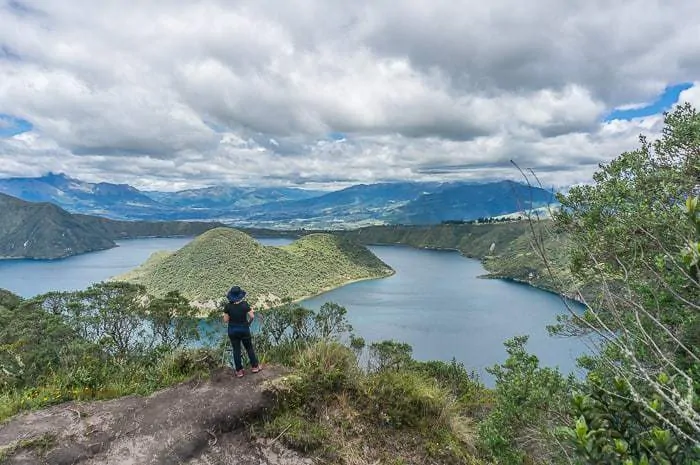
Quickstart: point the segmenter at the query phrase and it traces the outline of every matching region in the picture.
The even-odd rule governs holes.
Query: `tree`
[[[314,335],[323,339],[337,338],[351,331],[352,327],[348,322],[346,318],[347,311],[346,308],[335,303],[327,302],[322,305],[317,313],[313,314],[314,328]]]
[[[569,431],[581,458],[598,463],[693,463],[700,458],[699,442],[700,434],[700,347],[696,344],[700,319],[700,291],[698,269],[700,222],[698,199],[700,192],[700,115],[688,103],[665,115],[665,126],[660,139],[650,143],[642,136],[640,149],[624,153],[594,174],[595,185],[573,187],[567,195],[558,195],[563,208],[553,216],[558,229],[568,234],[571,240],[571,270],[582,283],[593,285],[598,290],[596,298],[589,301],[582,319],[573,314],[567,323],[594,334],[599,344],[598,354],[582,361],[590,373],[573,410],[580,417],[576,428]]]
[[[145,340],[146,328],[144,323],[149,297],[144,286],[123,282],[102,282],[93,285],[78,294],[83,314],[83,318],[87,325],[92,339],[104,345],[107,350],[120,357],[125,357],[137,354],[147,345]]]
[[[30,304],[23,304],[13,311],[0,306],[0,389],[19,387],[41,383],[54,370],[60,367],[63,352],[72,347],[78,338],[74,331],[58,316],[44,313],[40,308]]]
[[[369,344],[369,364],[372,369],[376,371],[397,370],[405,367],[409,365],[412,359],[412,348],[409,344],[392,340],[385,340]]]
[[[22,301],[22,298],[9,291],[5,289],[0,288],[0,307],[4,307],[11,310],[17,308]]]
[[[198,340],[200,336],[198,329],[198,321],[195,308],[177,291],[171,291],[161,298],[154,298],[150,300],[145,316],[145,319],[149,324],[153,336],[150,345],[166,351],[182,348],[185,344]]]
[[[495,459],[497,463],[522,463],[527,456],[537,463],[559,463],[564,451],[557,443],[554,434],[555,428],[568,423],[569,414],[566,402],[567,396],[574,384],[573,378],[566,379],[555,369],[540,367],[538,358],[524,350],[528,336],[518,336],[504,342],[508,357],[503,365],[496,365],[486,370],[495,377],[495,405],[487,417],[479,426],[479,435],[482,447],[490,458]]]

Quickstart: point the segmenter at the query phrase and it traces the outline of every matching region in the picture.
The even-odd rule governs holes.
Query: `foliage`
[[[161,298],[152,298],[149,303],[148,310],[144,316],[145,320],[149,323],[152,331],[149,344],[150,348],[158,347],[167,352],[183,347],[189,342],[199,339],[197,311],[185,298],[175,291],[171,291]]]
[[[185,349],[199,339],[193,310],[179,294],[173,293],[159,299],[148,295],[143,287],[126,283],[97,283],[82,292],[52,292],[23,301],[15,310],[0,308],[0,420],[21,410],[36,408],[73,399],[103,399],[134,393],[147,393],[197,374],[203,374],[221,362],[210,349]]]
[[[12,310],[19,306],[22,300],[22,298],[7,290],[0,288],[0,307],[3,307],[7,309]]]
[[[449,362],[435,360],[429,361],[411,361],[410,370],[437,381],[440,386],[449,391],[456,401],[463,413],[478,419],[483,417],[490,408],[493,402],[493,392],[485,388],[479,381],[478,375],[474,372],[469,372],[462,363],[454,358]]]
[[[409,344],[391,340],[378,341],[369,345],[370,359],[369,364],[372,371],[379,371],[396,370],[408,367],[412,359],[412,348]]]
[[[314,325],[315,331],[320,338],[325,339],[334,339],[352,330],[352,326],[347,322],[346,317],[347,311],[344,307],[332,302],[327,302],[321,306],[317,314],[314,315]]]
[[[261,426],[261,433],[269,437],[278,437],[289,446],[336,463],[355,463],[362,456],[370,463],[390,457],[397,463],[474,463],[471,421],[466,414],[478,411],[476,405],[484,402],[486,390],[459,363],[417,362],[411,358],[411,346],[397,341],[380,341],[369,345],[369,370],[362,369],[358,361],[365,347],[365,340],[348,333],[352,329],[346,318],[346,309],[334,303],[325,304],[318,312],[289,303],[281,307],[265,311],[256,338],[256,346],[264,357],[271,362],[283,363],[294,368],[293,374],[275,382],[273,388],[277,400],[276,407]]]
[[[74,330],[63,321],[58,315],[45,315],[40,311],[30,306],[12,310],[0,307],[0,390],[4,390],[33,383],[41,382],[49,376],[52,370],[57,369],[66,353],[71,351],[80,352],[84,350]]]
[[[624,153],[594,174],[595,185],[575,186],[567,195],[558,195],[562,208],[555,216],[557,227],[568,232],[573,242],[571,249],[572,270],[586,280],[610,281],[623,280],[637,288],[652,286],[652,291],[659,291],[658,278],[671,279],[675,271],[669,266],[671,258],[691,235],[695,226],[683,219],[682,208],[698,194],[700,175],[700,157],[697,150],[700,145],[700,115],[689,105],[683,105],[667,116],[662,138],[652,143],[640,136],[641,148]]]
[[[146,331],[143,322],[148,302],[148,298],[145,287],[119,282],[116,283],[102,283],[94,284],[85,291],[77,295],[75,303],[80,309],[80,318],[75,318],[83,328],[83,332],[93,341],[101,345],[110,353],[122,358],[129,354],[142,352],[145,348]]]
[[[203,234],[176,252],[156,254],[138,268],[114,279],[145,285],[149,292],[159,297],[170,291],[177,291],[194,304],[218,303],[233,283],[245,288],[249,294],[249,302],[258,309],[272,306],[287,299],[295,300],[314,295],[354,280],[384,277],[392,273],[391,269],[366,248],[349,240],[327,234],[310,234],[284,247],[264,246],[242,232],[227,228],[217,228]]]
[[[661,138],[651,143],[642,136],[640,149],[624,153],[595,173],[595,185],[576,187],[560,198],[563,208],[556,218],[557,226],[571,236],[572,272],[582,281],[596,284],[601,291],[595,299],[589,299],[584,319],[573,315],[566,324],[595,334],[600,346],[597,354],[582,361],[590,373],[575,402],[574,413],[579,422],[567,430],[566,436],[575,447],[575,459],[600,463],[696,463],[700,421],[700,349],[698,345],[700,278],[697,259],[700,236],[700,214],[697,207],[700,190],[700,115],[687,103],[667,114]]]
[[[680,439],[666,428],[660,427],[659,416],[669,418],[675,416],[675,412],[657,395],[653,400],[655,410],[647,409],[643,404],[632,399],[631,392],[624,380],[620,379],[614,380],[612,392],[602,384],[593,379],[586,390],[586,394],[578,394],[573,398],[574,415],[577,419],[574,427],[564,429],[562,437],[575,444],[578,456],[584,459],[585,463],[594,463],[603,465],[624,464],[632,465],[643,464],[696,464],[700,458],[700,447],[686,447]],[[664,375],[667,383],[671,381]]]
[[[574,384],[574,378],[565,378],[555,369],[539,367],[538,358],[525,350],[528,336],[518,336],[505,342],[508,357],[504,364],[491,367],[487,370],[494,375],[496,384],[493,408],[484,421],[479,424],[479,433],[480,445],[486,456],[498,463],[509,464],[525,463],[526,458],[539,463],[556,463],[563,462],[562,457],[563,452],[557,445],[552,429],[568,422],[568,394]]]
[[[430,376],[427,370],[413,370],[423,362],[412,361],[403,369],[390,369],[368,372],[359,368],[356,352],[338,342],[320,340],[300,351],[294,358],[294,374],[277,381],[273,389],[277,400],[276,407],[263,424],[262,433],[270,437],[279,437],[287,445],[335,463],[387,463],[389,457],[396,463],[416,464],[431,463],[477,463],[473,453],[471,421],[461,413],[460,403],[444,378]],[[472,380],[472,386],[462,390],[463,394],[471,391],[476,396],[481,387]],[[452,377],[466,380],[468,374],[461,372]]]

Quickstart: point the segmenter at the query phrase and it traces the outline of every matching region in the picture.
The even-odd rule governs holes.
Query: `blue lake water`
[[[554,322],[557,314],[566,312],[566,308],[559,297],[524,285],[498,280],[478,279],[485,272],[479,261],[465,258],[455,252],[422,250],[398,246],[371,246],[371,251],[396,270],[396,274],[390,278],[352,283],[304,302],[309,308],[317,308],[329,301],[345,306],[356,333],[369,342],[392,338],[412,345],[414,357],[420,360],[437,359],[448,361],[454,357],[479,374],[484,382],[491,384],[491,376],[483,369],[506,359],[503,341],[516,335],[529,334],[528,350],[537,355],[545,366],[558,366],[565,372],[575,371],[575,357],[587,350],[582,341],[549,337],[545,326]],[[120,242],[117,248],[55,261],[0,261],[0,286],[27,298],[51,290],[77,290],[134,268],[158,250],[177,250],[192,238],[150,238]],[[260,239],[265,245],[283,245],[291,241],[285,239]]]

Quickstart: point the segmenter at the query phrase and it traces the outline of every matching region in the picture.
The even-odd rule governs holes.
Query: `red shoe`
[[[235,371],[235,376],[239,378],[243,377],[245,373],[243,369]]]
[[[262,367],[260,366],[255,366],[257,367],[252,367],[251,369],[252,373],[259,373],[257,372],[261,371]]]

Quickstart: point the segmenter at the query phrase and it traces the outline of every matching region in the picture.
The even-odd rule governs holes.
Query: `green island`
[[[596,289],[596,299],[585,301],[585,314],[564,316],[551,330],[560,336],[594,335],[596,351],[578,361],[587,374],[580,380],[539,365],[539,360],[527,351],[527,335],[504,341],[508,360],[489,369],[496,382],[490,389],[458,361],[416,361],[409,345],[392,339],[368,344],[352,330],[343,307],[329,302],[315,312],[290,301],[261,310],[261,326],[254,338],[265,368],[259,375],[245,377],[238,385],[227,367],[227,341],[216,325],[221,313],[213,307],[204,326],[188,296],[207,298],[221,291],[218,284],[175,282],[175,267],[185,266],[179,257],[198,252],[198,242],[172,255],[159,255],[134,274],[134,282],[108,281],[77,292],[54,292],[25,299],[0,290],[0,463],[114,463],[138,456],[156,463],[394,464],[515,464],[690,465],[700,463],[700,143],[700,115],[688,104],[666,114],[662,136],[599,167],[592,185],[575,187],[559,197],[562,207],[550,222],[494,225],[448,225],[431,228],[381,227],[346,233],[364,243],[382,242],[455,249],[483,260],[489,273],[525,280],[554,291]],[[261,248],[239,231],[216,229],[199,237],[217,244],[204,266],[177,272],[202,273],[204,267],[227,266],[224,254],[232,241],[259,259],[292,260],[294,271],[335,248],[349,252],[346,271],[327,266],[308,272],[315,276],[332,273],[323,286],[350,278],[350,264],[369,275],[387,268],[339,237],[311,234],[279,252]]]
[[[259,309],[284,301],[299,301],[353,281],[386,277],[394,274],[393,270],[363,246],[348,239],[329,234],[311,234],[296,240],[292,244],[280,247],[262,245],[246,233],[230,228],[216,228],[202,234],[176,252],[170,253],[156,253],[141,266],[126,274],[114,277],[114,281],[124,281],[144,285],[154,296],[161,296],[176,290],[194,305],[201,307],[216,307],[226,293],[232,281],[238,283],[249,292],[248,301]]]

